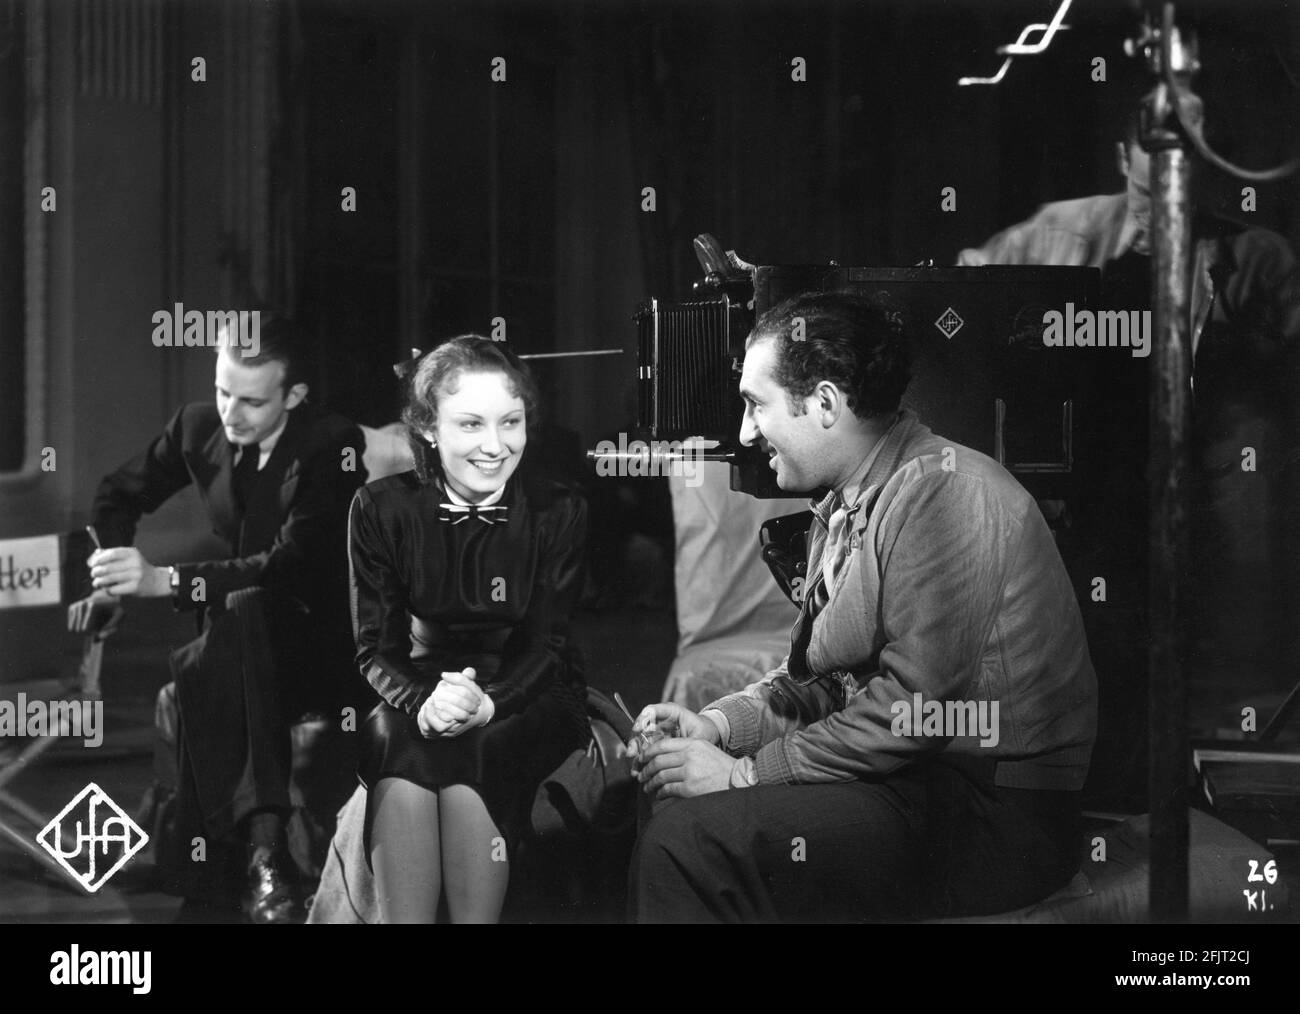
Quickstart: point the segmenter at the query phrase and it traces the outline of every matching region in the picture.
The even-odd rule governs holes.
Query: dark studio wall
[[[394,392],[368,352],[377,343],[391,353],[504,316],[521,351],[628,346],[627,314],[646,295],[685,295],[698,272],[690,240],[708,230],[752,261],[910,264],[929,257],[940,263],[1047,200],[1119,189],[1114,146],[1145,76],[1121,48],[1135,21],[1123,3],[1082,6],[1045,57],[1019,60],[998,88],[956,88],[956,77],[996,69],[995,47],[1042,13],[1042,3],[712,3],[704,4],[336,5],[302,7],[308,128],[299,172],[312,182],[303,261],[303,308],[332,346],[331,395],[365,421],[381,421]],[[1266,19],[1246,22],[1208,8],[1204,88],[1212,124],[1232,155],[1257,165],[1278,160],[1295,126],[1268,97],[1289,84],[1281,61],[1265,57],[1243,70],[1239,54],[1272,52],[1259,41],[1271,19],[1282,39],[1295,28],[1271,5]],[[554,371],[561,384],[598,397],[561,396],[560,416],[589,440],[625,425],[631,373],[624,358],[573,362]],[[1263,187],[1257,221],[1289,233],[1296,229],[1295,187]],[[337,190],[326,182],[356,181],[366,203],[357,215],[339,216]],[[506,83],[490,88],[480,81],[493,54],[514,58]],[[1227,205],[1231,192],[1208,174],[1202,187],[1210,201]],[[940,211],[940,190],[957,189],[957,211]],[[644,186],[656,187],[657,211],[639,210]],[[791,81],[792,58],[807,60],[807,82]],[[1106,59],[1107,81],[1090,80],[1097,55]]]

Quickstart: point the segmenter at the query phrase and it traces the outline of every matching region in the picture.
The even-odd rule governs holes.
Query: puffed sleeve
[[[495,706],[495,715],[498,719],[520,711],[552,683],[563,661],[570,634],[570,619],[582,589],[587,513],[585,501],[575,492],[567,492],[551,507],[555,524],[544,526],[540,536],[544,541],[525,618],[516,628],[504,647],[502,666],[497,679],[488,690]]]
[[[377,516],[377,508],[368,490],[363,487],[354,496],[349,513],[350,602],[357,663],[361,673],[386,702],[393,707],[414,715],[431,693],[411,659],[410,619],[406,604],[406,593],[391,554],[391,548]]]

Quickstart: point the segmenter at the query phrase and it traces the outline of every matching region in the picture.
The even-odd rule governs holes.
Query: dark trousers
[[[264,809],[290,810],[291,725],[313,702],[311,679],[320,680],[306,614],[292,604],[280,601],[259,587],[229,594],[224,609],[210,611],[203,634],[171,655],[180,716],[178,742],[178,820],[213,843],[230,837],[248,814]]]
[[[946,916],[994,914],[1037,902],[1068,882],[1078,867],[1078,793],[1008,790],[994,785],[992,761],[939,758],[909,767],[878,781],[733,789],[693,798],[672,800],[658,806],[636,845],[630,875],[629,914],[640,922],[805,922],[896,921]]]

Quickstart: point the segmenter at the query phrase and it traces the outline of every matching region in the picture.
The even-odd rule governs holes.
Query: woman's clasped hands
[[[442,677],[432,693],[421,706],[417,716],[417,724],[422,735],[427,738],[454,737],[491,721],[495,708],[490,696],[477,685],[477,674],[474,668],[468,667],[459,671],[442,673]]]

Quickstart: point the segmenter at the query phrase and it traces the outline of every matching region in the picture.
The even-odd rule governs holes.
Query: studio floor
[[[153,713],[157,689],[167,681],[166,648],[183,643],[190,634],[187,620],[151,603],[138,603],[106,651],[101,675],[105,697],[104,742],[93,750],[63,743],[5,787],[15,796],[49,819],[92,780],[128,813],[135,813],[152,781]],[[152,889],[148,848],[92,895],[50,874],[8,842],[0,841],[0,923],[157,923],[174,921],[180,911],[180,900]],[[676,631],[671,605],[623,606],[599,612],[581,611],[575,621],[587,656],[589,684],[608,693],[618,690],[633,710],[657,699],[674,652]],[[79,640],[69,634],[61,649],[64,672],[75,673],[80,652]],[[21,819],[13,819],[14,827],[24,827]]]
[[[102,745],[93,750],[62,743],[5,788],[37,813],[51,817],[93,780],[126,811],[136,813],[153,779],[153,709],[157,689],[167,680],[166,651],[191,637],[190,621],[155,603],[137,603],[106,651],[101,675],[105,697],[105,733]],[[166,923],[178,918],[180,900],[153,889],[148,849],[91,895],[48,873],[8,842],[0,839],[0,923]],[[582,610],[576,618],[577,632],[588,655],[590,685],[607,692],[619,691],[633,710],[657,699],[674,651],[676,631],[671,602],[624,604],[598,611]],[[1256,668],[1211,652],[1198,654],[1193,674],[1190,713],[1192,736],[1202,738],[1233,736],[1242,701],[1259,707],[1262,726],[1283,698],[1276,676],[1264,686]],[[80,639],[65,634],[52,656],[59,671],[74,674],[80,654]],[[547,912],[528,915],[529,921],[549,921]],[[1293,749],[1296,743],[1295,730],[1282,738]]]

